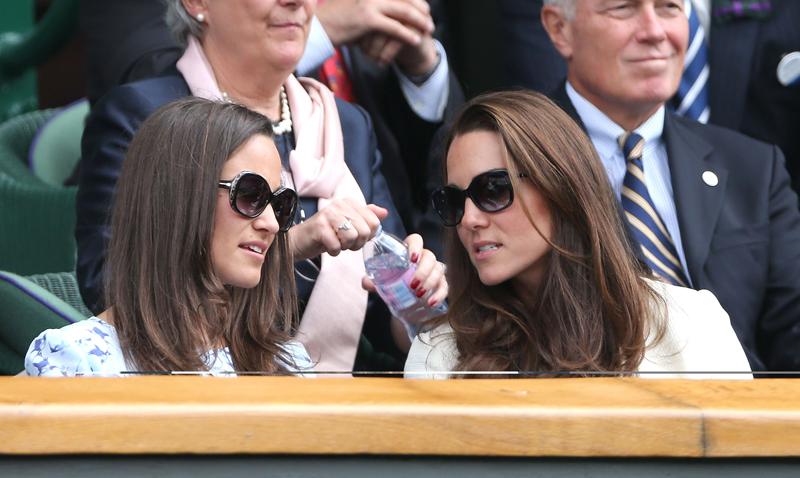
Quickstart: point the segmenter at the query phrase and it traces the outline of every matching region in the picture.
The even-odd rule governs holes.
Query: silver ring
[[[351,219],[345,216],[345,221],[340,224],[337,229],[339,231],[348,231],[352,228],[352,224]]]

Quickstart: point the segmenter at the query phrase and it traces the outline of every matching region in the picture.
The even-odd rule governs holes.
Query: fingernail
[[[437,301],[434,299],[432,298],[428,300],[428,306],[432,308],[433,307],[437,304]]]
[[[414,279],[409,285],[410,288],[413,289],[417,289],[417,288],[420,284],[421,281],[418,279]]]
[[[418,290],[417,289],[416,295],[419,299],[420,298],[426,294],[424,293],[428,292],[424,289],[422,288]]]
[[[415,252],[416,253],[412,253],[411,258],[412,259],[410,259],[412,263],[416,263],[417,262],[419,258],[419,254]],[[414,288],[416,287],[411,287]]]

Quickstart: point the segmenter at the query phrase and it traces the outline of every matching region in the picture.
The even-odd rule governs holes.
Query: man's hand
[[[332,43],[336,46],[352,43],[360,40],[367,34],[382,34],[400,41],[408,45],[419,45],[423,40],[423,35],[430,35],[434,28],[429,6],[425,0],[326,0],[318,6],[316,14]]]

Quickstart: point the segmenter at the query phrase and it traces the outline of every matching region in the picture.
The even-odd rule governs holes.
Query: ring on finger
[[[350,218],[346,216],[345,215],[345,219],[337,228],[338,231],[349,231],[353,226],[353,225]]]

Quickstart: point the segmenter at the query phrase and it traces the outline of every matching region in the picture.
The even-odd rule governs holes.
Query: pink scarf
[[[334,198],[353,198],[361,204],[366,204],[363,194],[344,160],[343,138],[334,96],[325,86],[315,80],[307,78],[298,79],[290,75],[284,85],[288,97],[292,118],[296,147],[290,154],[289,162],[298,195],[302,197],[318,197],[318,207],[321,211]],[[365,272],[361,251],[342,251],[337,257],[322,253],[321,268],[301,321],[297,338],[306,348],[318,371],[352,371],[367,306],[367,293],[359,286]],[[190,36],[187,49],[177,64],[193,95],[218,101],[222,96],[210,65],[199,42]]]

